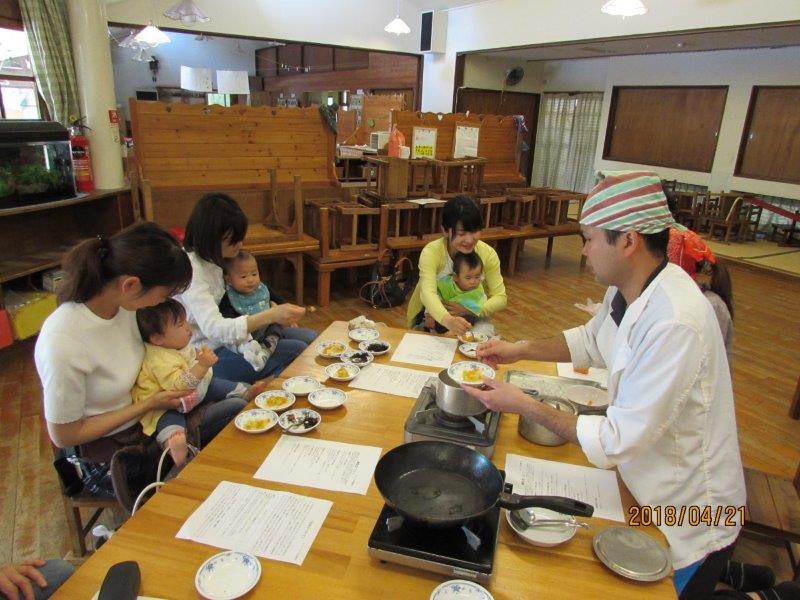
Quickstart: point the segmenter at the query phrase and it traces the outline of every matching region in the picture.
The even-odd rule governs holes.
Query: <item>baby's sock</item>
[[[720,581],[740,591],[746,592],[766,589],[772,587],[775,582],[775,576],[773,571],[769,566],[744,563],[733,561],[728,561],[720,577]]]
[[[166,443],[167,447],[175,465],[178,468],[182,467],[186,464],[188,456],[188,447],[185,430],[181,429],[171,434]]]
[[[268,357],[259,343],[255,340],[251,340],[240,347],[240,351],[247,362],[257,371],[263,369],[266,364]]]
[[[276,334],[272,334],[265,336],[263,340],[260,345],[264,353],[268,360],[274,352],[277,346],[279,338]]]

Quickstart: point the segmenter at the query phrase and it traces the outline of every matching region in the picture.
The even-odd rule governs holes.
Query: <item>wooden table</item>
[[[221,549],[174,538],[181,525],[222,480],[292,492],[333,501],[333,505],[302,566],[261,559],[262,575],[258,585],[246,598],[380,599],[413,598],[426,600],[433,589],[448,577],[379,561],[367,555],[367,542],[383,502],[373,482],[365,496],[256,480],[252,476],[281,435],[276,428],[260,436],[241,433],[231,424],[178,475],[161,490],[64,584],[54,598],[89,598],[99,587],[110,565],[126,560],[138,560],[142,574],[141,594],[165,598],[197,598],[193,579],[200,564]],[[676,598],[670,577],[655,583],[640,583],[622,579],[604,567],[594,556],[591,546],[592,536],[605,527],[620,524],[592,517],[592,530],[579,530],[570,542],[553,548],[533,547],[518,537],[502,517],[492,580],[487,586],[496,600],[528,598]],[[321,439],[382,447],[385,452],[403,442],[403,425],[415,400],[409,398],[350,389],[346,406],[323,413],[323,424],[309,435]],[[578,446],[543,447],[524,440],[516,433],[517,416],[503,415],[493,461],[502,469],[508,452],[578,464],[588,464]],[[323,379],[326,360],[316,357],[311,347],[284,371],[283,377],[309,373]],[[347,340],[345,322],[335,322],[320,335],[320,340]],[[514,367],[554,374],[552,363],[517,363]],[[382,328],[382,337],[396,347],[405,332],[400,329]],[[665,543],[659,531],[650,528],[643,530]],[[632,504],[629,493],[622,493],[625,506]],[[388,363],[392,351],[375,361]],[[296,406],[308,406],[306,399],[298,399]],[[344,389],[347,384],[333,384]]]

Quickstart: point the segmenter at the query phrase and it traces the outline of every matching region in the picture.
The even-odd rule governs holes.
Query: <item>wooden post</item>
[[[379,256],[387,248],[388,236],[388,226],[389,212],[388,205],[384,204],[380,206],[379,229],[379,237],[378,248]]]
[[[302,177],[298,175],[294,175],[293,179],[294,181],[294,206],[295,212],[294,229],[298,235],[298,239],[302,238],[304,233],[304,218],[303,209],[302,186]]]
[[[152,195],[152,189],[148,180],[142,180],[143,201],[144,219],[147,221],[154,221],[154,213]]]
[[[322,258],[326,258],[329,256],[330,248],[329,213],[329,209],[326,207],[320,207],[320,250]]]

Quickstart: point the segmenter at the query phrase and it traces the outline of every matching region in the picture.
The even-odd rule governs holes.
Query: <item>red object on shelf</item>
[[[3,309],[0,309],[0,348],[6,347],[12,344],[14,340],[11,327],[10,319],[7,311]]]
[[[92,167],[90,155],[89,140],[83,134],[77,133],[73,133],[70,137],[71,148],[73,163],[74,176],[77,192],[84,193],[92,192],[95,188],[92,173]]]
[[[183,244],[185,233],[185,228],[175,227],[168,230],[171,235],[176,238],[176,240]]]

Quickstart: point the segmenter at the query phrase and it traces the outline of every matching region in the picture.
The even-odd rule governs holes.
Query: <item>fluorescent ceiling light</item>
[[[398,36],[402,34],[409,34],[411,31],[410,27],[400,18],[398,14],[393,20],[384,27],[384,31],[395,34]]]
[[[193,24],[199,22],[207,22],[211,19],[203,13],[194,3],[193,0],[181,0],[163,13],[164,15],[172,19],[180,21],[185,24]]]
[[[151,20],[147,26],[134,36],[134,41],[143,45],[145,44],[152,47],[165,43],[170,43],[170,38],[153,24]]]
[[[641,0],[610,0],[602,6],[601,11],[610,15],[624,17],[642,15],[648,11]]]

